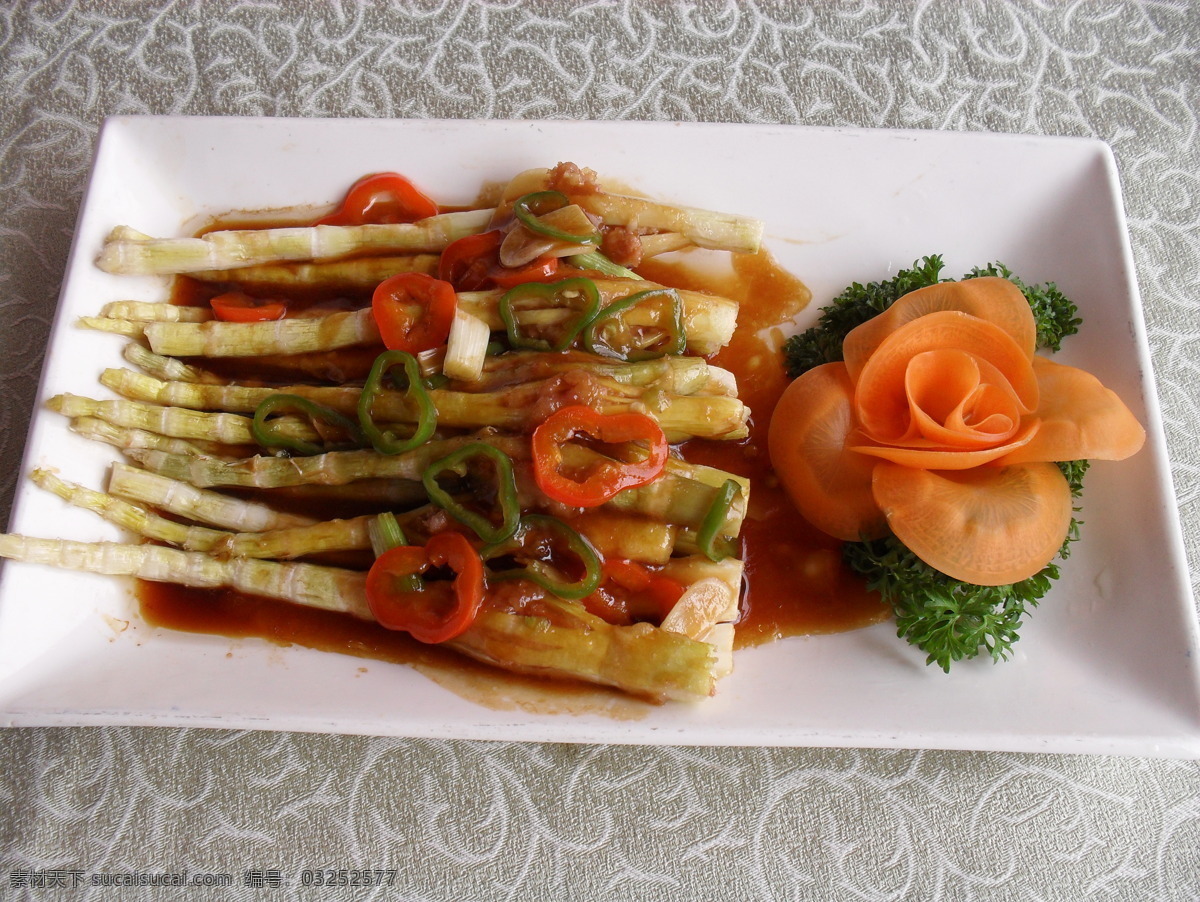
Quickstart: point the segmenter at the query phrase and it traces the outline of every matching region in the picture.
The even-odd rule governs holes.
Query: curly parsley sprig
[[[1049,282],[1042,285],[1027,285],[1002,264],[994,262],[983,268],[975,267],[963,279],[990,276],[999,276],[1013,282],[1025,295],[1032,309],[1037,329],[1037,345],[1039,349],[1057,352],[1064,338],[1077,333],[1082,321],[1077,316],[1077,307],[1060,292],[1055,283]]]
[[[927,652],[927,662],[948,671],[953,661],[973,658],[985,652],[998,662],[1010,655],[1024,617],[1040,601],[1060,574],[1056,561],[1028,579],[1006,586],[981,586],[958,581],[930,567],[892,535],[871,542],[846,542],[842,556],[894,610],[898,635]],[[822,364],[842,360],[842,342],[852,329],[882,312],[904,294],[942,281],[943,257],[930,254],[887,281],[851,285],[821,312],[817,325],[785,341],[784,366],[792,378]],[[995,275],[1011,280],[1024,294],[1034,314],[1039,349],[1058,351],[1064,338],[1077,332],[1081,323],[1076,308],[1053,283],[1026,285],[1001,263],[973,268],[963,279]],[[1079,498],[1088,460],[1059,463],[1075,498]],[[1070,544],[1078,538],[1080,522],[1073,517],[1059,557],[1067,558]]]

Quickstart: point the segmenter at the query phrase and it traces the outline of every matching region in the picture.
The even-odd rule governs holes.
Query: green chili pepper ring
[[[392,350],[381,353],[374,361],[359,398],[357,409],[358,417],[362,432],[377,452],[394,455],[413,450],[428,441],[437,428],[437,411],[422,382],[419,364],[414,356],[404,351]],[[383,389],[383,380],[386,373],[395,366],[402,366],[407,377],[406,396],[416,408],[417,422],[413,435],[407,439],[399,439],[391,430],[381,430],[375,423],[371,411],[375,398]]]
[[[264,447],[282,448],[303,455],[319,455],[331,449],[302,439],[280,433],[272,422],[267,420],[268,415],[285,410],[300,411],[314,422],[323,421],[346,431],[351,436],[351,443],[335,446],[340,448],[353,447],[362,443],[363,435],[355,423],[336,411],[295,394],[277,393],[268,396],[255,409],[250,429],[255,441]]]
[[[684,353],[686,345],[686,333],[683,316],[683,305],[678,293],[674,289],[660,288],[639,292],[614,302],[600,310],[584,328],[583,333],[584,344],[589,351],[603,356],[633,362]],[[669,305],[665,322],[661,326],[667,334],[665,342],[660,342],[658,347],[642,349],[630,348],[622,350],[610,344],[604,334],[604,330],[634,307],[660,298],[666,299]]]
[[[556,568],[542,560],[534,560],[525,567],[489,573],[489,578],[499,580],[526,579],[559,597],[569,600],[581,600],[596,591],[602,579],[602,567],[599,554],[587,539],[563,521],[548,515],[528,514],[523,516],[514,535],[507,541],[488,545],[480,551],[485,562],[523,550],[528,536],[536,529],[556,534],[564,539],[567,549],[580,560],[584,567],[584,577],[574,582],[564,580]]]
[[[531,232],[560,241],[573,244],[598,244],[600,239],[597,233],[583,236],[565,231],[546,224],[539,217],[544,214],[566,207],[570,202],[566,195],[559,191],[547,190],[524,195],[514,202],[513,212],[517,219]]]
[[[714,562],[721,561],[735,553],[731,542],[719,541],[718,537],[720,529],[727,517],[734,500],[740,493],[741,487],[735,480],[729,479],[720,488],[697,533],[697,544],[701,552]]]
[[[499,308],[511,347],[531,350],[560,352],[569,347],[599,309],[600,301],[599,290],[590,278],[571,278],[548,284],[527,283],[514,287],[501,297]],[[524,334],[516,316],[527,309],[545,310],[556,309],[574,309],[578,313],[559,325],[560,332],[555,341]]]
[[[472,529],[483,541],[493,544],[506,541],[517,531],[520,520],[520,508],[512,462],[508,455],[493,446],[480,442],[473,442],[430,464],[422,475],[422,482],[430,501],[447,512],[456,520]],[[467,462],[474,457],[485,457],[494,465],[497,483],[496,490],[501,518],[500,525],[495,525],[485,516],[469,509],[453,497],[436,481],[439,475],[449,472],[462,476],[466,474]]]

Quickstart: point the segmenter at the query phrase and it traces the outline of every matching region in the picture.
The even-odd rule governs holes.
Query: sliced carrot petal
[[[957,448],[969,449],[994,446],[1008,441],[1017,432],[1024,410],[1005,380],[991,364],[958,349],[938,349],[920,354],[912,359],[905,374],[905,387],[911,418],[910,432],[950,449]]]
[[[857,379],[867,360],[887,336],[910,321],[933,312],[955,310],[987,320],[1008,333],[1028,357],[1032,357],[1036,346],[1036,325],[1028,302],[1021,291],[1009,280],[998,277],[982,277],[958,282],[941,283],[917,290],[903,296],[884,312],[852,330],[843,343],[844,360],[853,378]]]
[[[1033,576],[1054,559],[1067,535],[1072,514],[1070,487],[1061,472],[1053,463],[1032,463],[949,473],[911,469],[883,461],[875,468],[873,484],[875,496],[897,538],[930,566],[958,580],[979,585],[1006,585]]]
[[[990,448],[964,449],[947,449],[943,444],[916,439],[904,445],[882,445],[864,441],[861,433],[853,433],[847,442],[849,449],[864,455],[885,460],[911,468],[961,471],[1003,460],[1007,462],[1008,456],[1016,453],[1033,441],[1041,426],[1037,419],[1031,417],[1025,419],[1011,440]]]
[[[926,352],[955,349],[978,360],[985,376],[1013,397],[1026,412],[1036,408],[1039,396],[1038,383],[1029,358],[1013,338],[999,326],[975,316],[957,311],[941,311],[927,314],[896,329],[879,344],[855,381],[855,413],[862,429],[873,441],[889,444],[905,441],[914,434],[905,376],[913,359]]]
[[[1003,459],[1004,464],[1030,461],[1063,461],[1081,459],[1121,460],[1137,452],[1144,445],[1145,431],[1129,409],[1114,392],[1104,387],[1097,378],[1085,371],[1038,357],[1033,364],[1041,389],[1041,402],[1034,416],[1042,420],[1042,426],[1034,440]]]
[[[852,388],[848,374],[841,363],[831,363],[810,370],[792,382],[784,392],[774,410],[768,432],[768,446],[772,466],[796,508],[815,526],[835,538],[850,540],[879,537],[886,532],[883,517],[872,496],[871,481],[875,460],[846,449],[846,438],[853,427],[852,409]]]

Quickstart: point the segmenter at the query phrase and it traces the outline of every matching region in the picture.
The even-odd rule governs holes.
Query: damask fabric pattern
[[[6,517],[48,330],[99,123],[105,115],[127,113],[385,117],[649,119],[976,130],[1099,137],[1113,145],[1120,169],[1193,580],[1200,554],[1200,409],[1196,397],[1200,309],[1200,6],[1183,2],[987,2],[755,4],[727,2],[528,3],[451,0],[384,5],[215,2],[10,2],[0,8],[0,300],[0,447],[9,466],[0,478]],[[195,898],[612,899],[1200,899],[1200,769],[1195,762],[954,752],[644,748],[502,744],[218,731],[110,729],[15,729],[0,733],[0,898],[164,899],[164,889],[37,889],[15,876],[28,871],[231,873],[232,889],[196,891]],[[300,885],[303,868],[397,868],[395,886],[352,893]],[[280,872],[283,886],[253,885],[249,871]]]

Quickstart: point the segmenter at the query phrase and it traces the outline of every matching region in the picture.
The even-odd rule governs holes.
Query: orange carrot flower
[[[816,367],[792,382],[776,407],[768,433],[771,463],[794,504],[814,525],[838,539],[857,541],[892,533],[926,563],[956,579],[980,585],[1004,585],[1035,575],[1058,554],[1073,516],[1070,488],[1055,462],[1082,459],[1124,459],[1143,445],[1145,432],[1123,402],[1089,373],[1035,355],[1036,325],[1024,294],[1006,278],[987,277],[930,286],[903,296],[885,312],[849,332],[843,344],[844,361]]]

